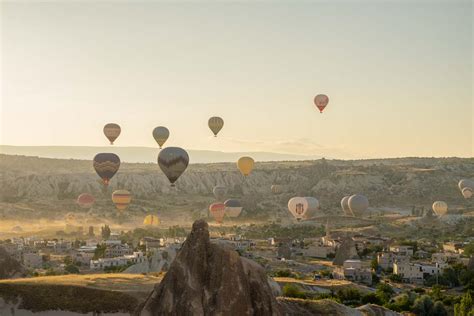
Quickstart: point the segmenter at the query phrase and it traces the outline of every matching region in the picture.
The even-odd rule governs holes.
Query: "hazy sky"
[[[167,144],[186,148],[231,151],[274,151],[342,158],[417,156],[473,156],[473,95],[472,66],[473,60],[472,1],[290,1],[282,2],[141,2],[130,1],[22,2],[1,2],[1,55],[1,145],[104,145],[108,143],[102,132],[104,123],[115,122],[122,126],[122,134],[116,142],[117,146],[155,146],[151,133],[154,126],[163,125],[170,129],[171,136]],[[218,138],[212,137],[206,121],[213,115],[223,116],[225,125]],[[312,102],[314,94],[326,93],[331,100],[324,114],[319,114]]]

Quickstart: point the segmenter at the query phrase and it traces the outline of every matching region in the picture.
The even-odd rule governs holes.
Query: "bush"
[[[361,303],[364,304],[373,304],[382,305],[381,301],[380,300],[375,293],[368,293],[364,295],[363,295],[361,299]]]
[[[68,264],[65,268],[65,271],[70,274],[79,274],[80,272],[78,267],[72,264]]]
[[[306,293],[298,286],[297,285],[288,283],[289,284],[285,284],[283,288],[283,296],[289,297],[296,298],[306,299],[307,297]]]
[[[387,278],[393,282],[397,283],[401,283],[402,281],[402,277],[399,275],[396,274],[392,274]]]
[[[290,271],[292,270],[286,269],[282,270],[279,270],[274,273],[274,276],[277,277],[294,277],[294,274]]]

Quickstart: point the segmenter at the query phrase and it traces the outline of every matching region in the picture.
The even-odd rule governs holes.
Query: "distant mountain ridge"
[[[70,159],[91,160],[97,153],[104,152],[112,152],[118,154],[123,162],[138,163],[156,163],[159,148],[143,147],[93,146],[20,146],[0,145],[0,153],[4,154],[13,155],[36,156],[44,158]],[[259,161],[290,161],[319,159],[321,156],[314,155],[314,156],[297,155],[281,153],[267,152],[225,152],[206,150],[196,150],[191,149],[187,150],[190,157],[190,163],[204,163],[233,162],[237,161],[240,156],[250,156]]]

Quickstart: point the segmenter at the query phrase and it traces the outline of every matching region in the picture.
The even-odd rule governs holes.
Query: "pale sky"
[[[122,125],[122,134],[116,142],[117,146],[156,146],[151,134],[154,126],[165,125],[172,132],[167,144],[190,149],[205,149],[225,151],[269,151],[343,158],[397,157],[406,156],[473,156],[473,32],[472,28],[473,10],[471,1],[288,1],[254,3],[205,1],[182,2],[90,1],[60,2],[1,2],[1,13],[1,124],[0,145],[50,145],[99,146],[109,144],[101,131],[104,124],[114,122]],[[225,125],[218,138],[212,137],[207,125],[208,118],[215,115],[223,117]],[[331,100],[324,114],[319,114],[312,101],[314,94],[326,93]]]

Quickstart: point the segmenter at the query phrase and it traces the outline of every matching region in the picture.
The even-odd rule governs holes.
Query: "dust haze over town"
[[[474,137],[472,103],[472,1],[343,2],[176,2],[7,2],[1,2],[2,41],[0,159],[0,315],[441,315],[470,316],[474,308]]]

